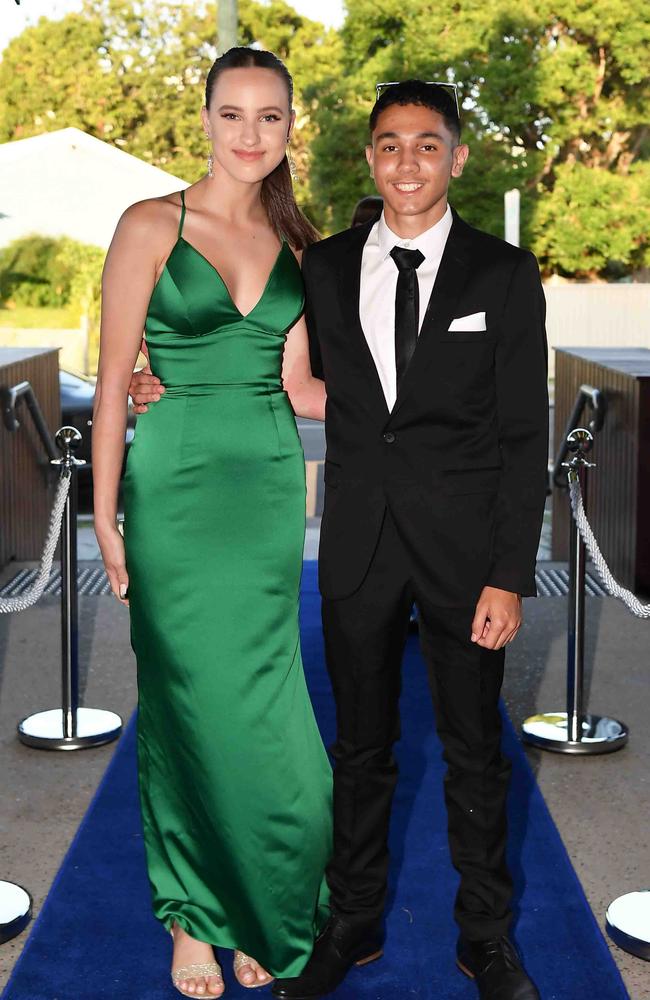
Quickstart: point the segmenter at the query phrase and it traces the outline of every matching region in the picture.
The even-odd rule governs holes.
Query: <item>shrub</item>
[[[92,315],[99,300],[101,274],[104,252],[101,248],[80,243],[67,237],[55,238],[36,235],[19,238],[0,250],[0,301],[5,305],[10,303],[18,306],[49,307],[78,306],[83,313]]]

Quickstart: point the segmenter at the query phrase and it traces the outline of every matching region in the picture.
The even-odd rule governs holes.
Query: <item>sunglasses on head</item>
[[[444,90],[453,96],[457,115],[460,119],[460,112],[458,96],[458,87],[456,84],[439,81],[423,81],[426,86],[438,87]],[[398,85],[403,81],[393,81],[389,82],[376,83],[376,99],[378,100],[383,92],[388,88]]]

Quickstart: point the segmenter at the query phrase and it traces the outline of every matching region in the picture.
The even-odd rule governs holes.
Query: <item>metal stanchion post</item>
[[[52,460],[52,464],[61,465],[61,475],[70,475],[71,481],[63,519],[61,539],[61,611],[62,675],[62,707],[37,713],[22,720],[18,726],[18,738],[28,746],[45,749],[80,749],[104,744],[115,739],[121,731],[122,721],[118,714],[108,711],[78,706],[78,604],[77,581],[77,468],[85,463],[73,456],[72,451],[81,441],[81,434],[74,427],[63,427],[57,432],[56,441],[63,458]]]
[[[0,880],[0,945],[19,935],[29,922],[32,914],[32,899],[29,893],[21,886],[11,882]]]
[[[585,547],[576,524],[572,519],[570,534],[569,569],[568,623],[567,638],[567,713],[568,741],[572,743],[580,742],[582,733],[584,674],[584,624],[585,602]],[[579,466],[574,473],[581,477],[583,491],[586,490],[586,476]]]
[[[548,750],[577,755],[590,755],[612,752],[624,746],[628,739],[628,727],[616,720],[584,712],[584,623],[585,601],[585,569],[586,549],[575,520],[571,517],[568,617],[567,676],[567,708],[565,712],[551,712],[532,716],[523,722],[522,735],[524,742]],[[567,448],[575,454],[571,461],[563,464],[569,471],[569,476],[581,477],[582,491],[586,493],[587,470],[595,466],[586,460],[586,455],[593,445],[593,435],[586,428],[575,428],[567,437]]]

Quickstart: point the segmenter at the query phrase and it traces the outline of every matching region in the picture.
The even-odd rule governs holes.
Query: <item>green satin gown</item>
[[[259,302],[247,315],[240,314],[216,268],[183,238],[184,197],[178,239],[150,299],[145,327],[152,368],[167,389],[160,400],[139,417],[125,476],[125,531],[132,641],[137,660],[139,697],[138,734],[139,786],[148,869],[156,916],[169,928],[174,920],[196,939],[251,954],[274,976],[295,976],[302,970],[326,913],[325,866],[331,850],[331,772],[305,684],[299,640],[298,606],[305,524],[304,459],[293,412],[280,380],[285,334],[303,310],[301,270],[287,242],[283,243]]]

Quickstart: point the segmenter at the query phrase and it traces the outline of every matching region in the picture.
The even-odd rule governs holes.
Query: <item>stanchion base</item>
[[[30,894],[22,887],[14,883],[0,880],[0,944],[7,942],[21,933],[30,921],[32,913],[32,900]]]
[[[582,739],[578,741],[568,740],[567,712],[557,712],[536,715],[529,718],[522,724],[522,738],[525,743],[550,751],[578,755],[588,755],[609,753],[621,749],[626,743],[629,735],[627,727],[622,722],[606,717],[601,717],[589,714],[583,715],[582,726]]]
[[[610,904],[606,916],[606,925],[607,933],[618,947],[645,960],[650,960],[650,891],[646,890],[628,893],[619,897]]]
[[[59,708],[37,713],[22,720],[18,725],[17,730],[19,739],[28,746],[41,749],[62,750],[73,750],[99,746],[118,738],[122,728],[122,719],[116,714],[109,711],[90,708],[78,708],[76,715],[76,734],[70,737],[63,735],[63,711]]]

